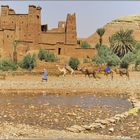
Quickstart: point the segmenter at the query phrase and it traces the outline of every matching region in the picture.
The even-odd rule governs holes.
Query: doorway
[[[62,54],[61,53],[61,48],[58,48],[58,55]]]

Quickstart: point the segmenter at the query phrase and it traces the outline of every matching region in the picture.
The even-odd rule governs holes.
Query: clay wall
[[[42,49],[48,50],[55,53],[57,55],[63,55],[70,56],[78,58],[86,58],[88,56],[92,58],[96,53],[96,52],[95,48],[89,48],[85,49],[81,48],[77,45],[67,45],[60,43],[58,43],[54,45],[44,44],[40,44],[40,48],[44,48]]]
[[[5,55],[10,58],[12,58],[13,46],[14,37],[15,33],[14,35],[14,30],[4,30],[3,36],[4,42],[3,43]]]
[[[87,49],[79,48],[75,48],[73,52],[71,52],[73,56],[82,58],[86,58],[88,55],[91,59],[94,55],[95,57],[96,51],[94,48],[85,48]],[[70,55],[71,55],[71,54],[70,53]]]
[[[33,43],[32,42],[22,41],[18,43],[17,46],[17,50],[18,54],[17,55],[17,59],[20,60],[24,57],[27,52],[30,51],[33,45]]]
[[[0,59],[3,55],[3,49],[4,51],[3,45],[4,41],[3,34],[4,33],[3,30],[0,30]]]
[[[57,33],[59,32],[53,33],[49,33],[45,32],[47,33],[42,33],[41,36],[41,43],[55,44],[58,42],[66,43],[65,42],[65,33]]]
[[[7,16],[1,16],[1,28],[6,29],[15,29],[15,25],[16,21],[15,16],[9,15],[5,15]]]
[[[24,15],[20,14],[18,15],[14,15],[14,16],[16,20],[15,27],[16,27],[15,30],[15,40],[21,40],[25,41],[28,40],[28,15]]]

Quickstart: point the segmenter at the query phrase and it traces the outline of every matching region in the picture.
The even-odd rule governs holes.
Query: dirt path
[[[99,95],[109,95],[113,96],[122,95],[127,95],[127,93],[138,92],[140,89],[140,73],[137,72],[133,73],[135,72],[131,73],[130,74],[130,80],[127,80],[124,76],[123,78],[117,75],[117,77],[115,74],[114,80],[104,77],[97,81],[95,79],[86,77],[80,75],[72,76],[68,75],[65,77],[58,77],[50,76],[47,83],[45,82],[41,82],[41,76],[17,76],[11,77],[8,76],[6,80],[0,80],[0,91],[1,93],[10,92],[22,93],[39,94],[45,93],[62,94],[87,94],[89,93]]]

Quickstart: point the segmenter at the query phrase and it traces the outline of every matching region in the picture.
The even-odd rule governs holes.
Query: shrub
[[[47,62],[53,62],[57,61],[57,57],[53,54],[55,53],[52,53],[43,49],[40,49],[38,55],[38,57],[41,61],[44,60]]]
[[[35,54],[31,56],[29,53],[28,56],[27,54],[19,64],[21,68],[29,70],[31,70],[35,67],[36,63],[36,58]]]
[[[15,63],[11,60],[1,60],[0,63],[0,70],[4,71],[13,70],[17,70],[18,67],[16,63]]]
[[[136,51],[139,50],[140,50],[140,43],[138,42],[137,42],[134,47]]]
[[[80,63],[79,59],[77,58],[71,57],[69,61],[69,67],[70,65],[72,69],[73,68],[75,71]]]
[[[97,64],[101,64],[110,65],[111,67],[111,65],[115,66],[120,64],[120,58],[112,52],[110,48],[105,45],[100,46],[99,44],[95,44],[97,45],[95,46],[97,50],[97,54],[98,55],[94,56],[93,61]]]
[[[57,58],[54,53],[52,53],[48,51],[47,51],[45,55],[45,61],[48,62],[53,62],[57,61]]]
[[[120,64],[121,62],[121,61],[118,56],[117,56],[114,54],[107,56],[107,60],[106,61],[107,65],[112,66],[116,66]]]
[[[124,68],[128,69],[129,63],[125,61],[122,61],[120,65],[120,68]]]
[[[104,58],[103,60],[100,56],[97,55],[91,60],[97,64],[105,64]]]
[[[128,63],[128,64],[132,62],[136,59],[136,54],[133,53],[133,52],[129,52],[126,54],[125,55],[121,60],[122,61]]]
[[[140,66],[140,55],[138,55],[135,62],[135,69],[138,70],[137,67],[139,64]]]
[[[45,60],[46,51],[44,49],[40,49],[38,54],[38,58],[42,61],[43,60]]]
[[[95,46],[95,47],[97,50],[101,47],[99,43],[98,42]]]
[[[91,47],[89,43],[85,41],[81,43],[81,47],[84,48],[90,48]]]

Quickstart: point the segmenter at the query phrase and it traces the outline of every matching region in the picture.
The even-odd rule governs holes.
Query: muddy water
[[[47,95],[29,96],[17,95],[13,96],[9,96],[1,95],[0,98],[0,104],[7,104],[9,103],[15,105],[31,105],[29,104],[36,105],[40,105],[44,104],[65,106],[73,106],[86,107],[103,106],[110,106],[116,108],[116,107],[121,108],[121,107],[124,108],[128,109],[131,108],[131,104],[126,100],[128,99],[124,99],[113,97],[98,97],[91,95],[87,95],[81,96],[77,95],[73,96],[69,96],[59,95],[60,96],[52,95]]]

